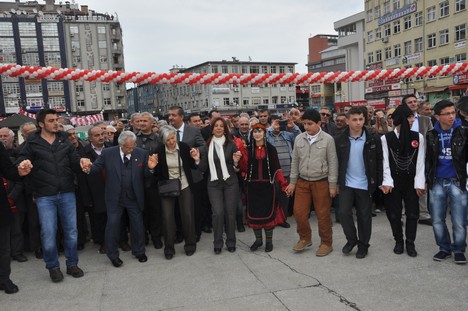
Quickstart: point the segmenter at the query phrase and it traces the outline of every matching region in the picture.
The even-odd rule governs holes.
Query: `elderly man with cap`
[[[381,189],[384,194],[384,201],[387,217],[390,223],[393,235],[396,243],[393,250],[395,254],[402,254],[404,250],[404,235],[406,239],[406,248],[407,252],[410,257],[416,257],[415,241],[419,214],[419,208],[418,197],[425,193],[425,165],[424,161],[425,149],[424,138],[420,133],[410,130],[414,120],[414,115],[410,108],[406,105],[401,105],[392,113],[395,129],[381,137],[383,154],[383,167],[384,171]],[[401,219],[403,206],[402,202],[404,202],[406,218],[406,222],[405,235],[403,231]]]

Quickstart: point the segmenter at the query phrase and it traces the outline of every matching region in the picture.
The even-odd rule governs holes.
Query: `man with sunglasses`
[[[332,116],[332,114],[331,110],[327,107],[321,107],[320,111],[321,121],[321,129],[325,132],[334,137],[337,135],[337,128],[335,124],[330,121]]]

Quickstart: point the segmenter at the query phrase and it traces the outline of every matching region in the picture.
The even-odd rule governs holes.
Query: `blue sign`
[[[414,3],[413,3],[402,8],[396,10],[383,16],[378,18],[378,24],[379,26],[397,19],[410,14],[416,12],[417,8],[417,5],[415,1]]]

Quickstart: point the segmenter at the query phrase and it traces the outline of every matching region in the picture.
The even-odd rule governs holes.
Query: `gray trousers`
[[[227,235],[226,244],[227,247],[236,247],[236,241],[235,231],[236,221],[236,213],[239,197],[239,188],[237,178],[230,177],[226,180],[208,181],[207,189],[212,209],[212,222],[214,234],[214,248],[223,248],[223,230],[225,226],[226,237]]]

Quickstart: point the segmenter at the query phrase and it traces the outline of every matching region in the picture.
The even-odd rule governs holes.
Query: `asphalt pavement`
[[[27,254],[30,260],[24,263],[12,262],[12,280],[21,288],[17,294],[9,295],[0,292],[0,310],[10,311],[17,310],[181,310],[468,310],[468,265],[456,265],[451,257],[443,262],[432,261],[432,256],[438,251],[431,226],[419,225],[416,246],[419,255],[413,259],[406,254],[397,255],[392,252],[394,243],[385,213],[373,218],[373,232],[368,257],[359,260],[355,256],[356,249],[349,255],[343,255],[341,251],[345,241],[341,226],[334,223],[334,251],[326,257],[315,257],[319,242],[315,216],[311,218],[313,246],[300,253],[293,252],[292,247],[298,240],[294,218],[289,218],[291,229],[276,228],[273,235],[274,251],[265,254],[263,247],[252,253],[249,248],[255,238],[252,230],[237,234],[237,252],[229,253],[225,248],[220,255],[213,254],[212,234],[203,234],[196,253],[190,257],[185,256],[182,244],[176,245],[176,256],[171,260],[165,260],[162,250],[156,250],[151,245],[147,247],[148,262],[140,263],[129,252],[121,253],[122,267],[114,268],[106,256],[98,253],[98,247],[89,242],[83,251],[79,252],[80,259],[79,266],[86,272],[83,278],[75,279],[65,274],[65,257],[60,257],[65,280],[57,284],[51,282],[43,261],[34,258],[33,254]]]

